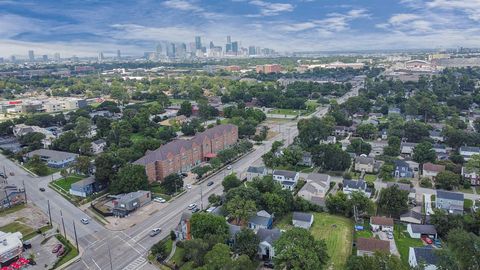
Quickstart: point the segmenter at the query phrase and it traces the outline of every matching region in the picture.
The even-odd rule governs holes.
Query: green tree
[[[198,177],[201,178],[208,172],[212,170],[212,166],[208,165],[204,166],[198,166],[192,169],[191,172],[197,174]]]
[[[239,180],[235,173],[231,173],[224,178],[222,182],[222,185],[224,189],[224,192],[229,192],[227,191],[231,189],[240,186],[242,183],[240,179]]]
[[[448,234],[447,238],[448,248],[452,253],[459,265],[460,269],[464,269],[468,270],[472,269],[480,269],[480,237],[473,233],[469,233],[461,229],[456,229],[451,230]]]
[[[408,270],[409,268],[401,262],[397,256],[390,254],[379,252],[375,252],[373,256],[357,256],[353,255],[348,258],[347,263],[345,267],[346,270],[367,270],[365,269],[374,270]]]
[[[29,159],[27,163],[28,167],[36,174],[40,176],[44,176],[48,175],[49,171],[48,167],[47,166],[41,159],[38,155],[35,155]]]
[[[177,111],[177,115],[185,115],[186,117],[190,117],[192,114],[192,104],[188,101],[183,101],[180,106],[180,108],[178,112]]]
[[[404,135],[410,143],[411,142],[420,142],[423,138],[428,138],[429,134],[429,130],[428,126],[420,122],[414,121],[410,121],[405,123],[404,128]]]
[[[351,158],[349,154],[342,150],[339,146],[332,144],[321,144],[314,146],[311,150],[312,158],[315,164],[321,167],[326,170],[341,171],[345,170],[350,167],[351,163]]]
[[[21,136],[19,139],[19,143],[23,145],[28,147],[28,151],[32,151],[38,149],[43,148],[43,144],[42,139],[43,141],[46,137],[43,133],[35,132],[31,132]]]
[[[227,211],[230,215],[230,216],[236,220],[236,224],[240,224],[245,221],[256,213],[257,209],[255,201],[246,199],[239,196],[236,196],[231,199],[229,199],[225,205],[226,212]]]
[[[384,213],[391,216],[396,217],[408,210],[408,191],[400,190],[397,185],[393,185],[393,186],[383,189],[380,192],[379,198],[377,202],[378,208]]]
[[[422,142],[415,146],[414,150],[413,151],[413,160],[417,162],[422,164],[428,162],[434,162],[436,159],[436,154],[431,143],[429,142]]]
[[[297,126],[299,131],[298,138],[301,144],[302,144],[307,148],[309,148],[319,144],[321,141],[326,139],[333,131],[334,123],[324,118],[321,119],[316,117],[313,117],[309,119],[303,119],[299,121]]]
[[[459,185],[460,177],[459,175],[454,173],[455,172],[447,171],[443,171],[439,173],[438,173],[436,177],[435,182],[436,188],[440,189],[451,190]]]
[[[241,231],[236,234],[234,243],[233,248],[236,253],[241,255],[243,254],[248,256],[249,258],[254,259],[257,254],[258,250],[259,239],[253,230],[246,228],[242,228]]]
[[[278,269],[284,269],[291,270],[289,269],[302,270],[316,270],[324,268],[329,259],[327,252],[327,248],[324,240],[315,240],[308,230],[301,228],[293,228],[283,233],[278,240],[274,242],[275,254],[274,261]]]
[[[140,190],[148,190],[148,181],[147,176],[145,172],[145,168],[140,165],[131,164],[127,164],[121,168],[116,176],[110,186],[110,190],[113,194],[126,193],[132,192]]]
[[[207,213],[194,213],[190,221],[192,236],[195,238],[199,238],[206,239],[211,236],[218,236],[223,240],[222,242],[226,241],[229,235],[228,226],[225,220],[222,216],[219,216]]]
[[[356,133],[364,139],[372,139],[378,131],[378,130],[375,125],[368,123],[366,124],[361,124],[357,127],[356,132]]]
[[[165,189],[165,191],[169,194],[173,194],[177,192],[182,188],[183,188],[183,181],[182,177],[178,174],[176,172],[165,177],[162,183],[162,185]]]
[[[73,166],[74,169],[79,173],[84,175],[88,175],[89,174],[90,164],[90,158],[85,156],[78,156]]]
[[[361,139],[352,139],[346,150],[347,152],[354,153],[358,155],[364,154],[366,155],[370,154],[372,146],[371,148],[371,145],[369,143],[365,142]]]
[[[439,236],[443,237],[447,235],[449,231],[455,228],[462,228],[463,224],[462,223],[462,216],[460,215],[450,215],[443,210],[441,209],[435,209],[434,214],[430,215],[430,223],[435,226],[436,229]]]
[[[218,270],[227,269],[227,266],[231,264],[232,260],[230,254],[230,249],[228,245],[221,243],[219,243],[214,246],[212,250],[206,253],[205,258],[204,257],[205,264],[204,268],[210,270]]]
[[[183,244],[185,250],[183,260],[186,261],[192,261],[196,267],[201,266],[204,264],[204,258],[209,249],[209,244],[204,240],[200,238],[196,238],[188,241],[184,241]]]
[[[102,153],[95,158],[95,169],[96,167],[95,175],[95,179],[99,182],[107,185],[112,182],[120,167],[124,162],[110,153]]]
[[[91,128],[91,120],[87,118],[81,116],[76,119],[75,129],[75,133],[77,136],[78,137],[83,137],[87,136],[90,132]]]

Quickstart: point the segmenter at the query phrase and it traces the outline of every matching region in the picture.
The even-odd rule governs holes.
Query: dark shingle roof
[[[295,177],[297,173],[293,171],[279,170],[274,170],[273,175],[279,175],[283,176],[287,178],[295,178]]]
[[[400,218],[402,218],[411,217],[421,221],[422,219],[422,214],[411,210],[407,212],[406,213],[401,215]]]
[[[394,224],[393,218],[384,217],[380,216],[375,216],[371,217],[371,224],[380,225],[389,226],[393,226]]]
[[[361,189],[365,190],[367,186],[366,187],[366,182],[363,180],[352,180],[344,179],[343,182],[343,187],[346,188],[344,187],[355,189]]]
[[[77,157],[79,155],[78,154],[60,151],[53,150],[47,149],[39,149],[33,151],[26,154],[26,156],[30,158],[36,155],[46,157],[50,160],[52,160],[58,162],[69,159],[73,157]]]
[[[366,164],[372,164],[372,166],[375,162],[375,159],[370,157],[361,156],[357,156],[356,158],[355,156],[355,163]]]
[[[425,262],[428,265],[436,265],[438,260],[438,258],[434,252],[433,248],[429,246],[425,247],[417,247],[413,248],[415,255],[415,256],[417,263]]]
[[[292,220],[296,220],[306,222],[310,222],[312,219],[312,214],[301,212],[294,212],[292,218]]]
[[[264,242],[265,241],[272,245],[281,235],[281,231],[278,229],[277,228],[273,229],[266,229],[260,228],[257,232],[257,237],[259,238],[260,242]]]
[[[475,152],[480,152],[480,147],[465,146],[461,146],[460,149],[460,151]]]
[[[409,169],[409,165],[406,161],[402,160],[396,160],[394,161],[395,167],[408,167]]]
[[[437,232],[434,226],[432,225],[424,225],[410,224],[413,233],[427,234],[432,235],[437,234]]]
[[[442,190],[437,190],[437,199],[440,198],[452,200],[463,201],[464,199],[464,194],[462,193],[451,192]]]
[[[84,179],[83,179],[72,184],[71,183],[71,188],[82,188],[87,185],[89,185],[95,183],[95,178],[92,176],[89,177]]]

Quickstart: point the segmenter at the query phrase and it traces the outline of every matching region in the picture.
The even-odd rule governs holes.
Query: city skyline
[[[195,37],[200,36],[204,47],[209,47],[210,40],[225,50],[226,36],[232,36],[232,42],[240,41],[242,47],[256,46],[272,48],[281,52],[304,51],[323,51],[445,48],[480,46],[480,15],[480,1],[440,0],[402,0],[391,3],[387,6],[380,0],[359,1],[307,0],[285,1],[237,0],[219,1],[193,0],[144,1],[140,4],[123,1],[90,1],[79,3],[75,1],[44,1],[40,4],[33,1],[0,1],[0,49],[2,56],[27,54],[29,50],[34,50],[36,56],[59,54],[67,56],[96,56],[100,51],[114,54],[120,49],[123,55],[140,55],[146,51],[152,51],[160,40],[175,42],[195,42]]]

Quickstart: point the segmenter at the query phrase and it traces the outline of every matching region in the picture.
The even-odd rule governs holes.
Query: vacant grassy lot
[[[352,250],[353,232],[353,223],[350,219],[325,213],[314,213],[314,222],[310,231],[316,239],[324,239],[326,242],[330,259],[329,265],[334,269],[344,269],[345,264],[347,259],[350,255]]]
[[[24,236],[31,234],[33,231],[34,233],[34,229],[22,223],[16,221],[1,227],[0,226],[0,231],[5,232],[11,232],[9,233],[20,232]]]
[[[72,184],[77,182],[83,179],[85,177],[76,175],[72,175],[65,178],[62,178],[55,181],[54,182],[53,184],[65,191],[67,193],[68,193]]]
[[[18,204],[20,205],[16,205],[9,208],[1,209],[0,212],[0,217],[13,213],[22,209],[25,208],[26,205],[24,204]]]
[[[396,245],[401,257],[401,259],[404,264],[408,264],[409,248],[410,247],[420,247],[424,245],[420,239],[415,239],[411,238],[406,230],[406,226],[404,225],[395,224],[394,229],[394,237]]]

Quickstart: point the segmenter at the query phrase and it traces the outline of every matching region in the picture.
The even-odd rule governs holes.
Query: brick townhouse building
[[[149,182],[161,181],[167,176],[173,173],[186,172],[195,166],[199,165],[204,160],[214,157],[216,153],[231,146],[237,142],[238,138],[238,127],[230,124],[216,126],[196,135],[191,140],[186,140],[180,139],[172,141],[164,145],[153,151],[147,151],[143,157],[133,163],[144,166]]]

